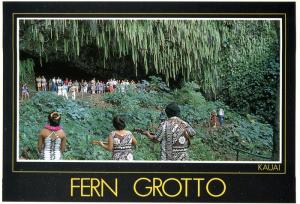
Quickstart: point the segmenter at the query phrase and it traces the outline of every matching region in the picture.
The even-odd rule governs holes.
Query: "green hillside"
[[[234,111],[223,103],[218,101],[207,101],[198,90],[200,88],[194,83],[187,83],[180,89],[169,90],[160,78],[152,77],[149,89],[145,92],[137,93],[134,89],[122,95],[116,92],[103,95],[86,95],[75,100],[66,100],[52,92],[38,92],[26,101],[20,101],[19,155],[28,159],[38,159],[37,147],[38,133],[47,121],[48,114],[52,111],[57,111],[61,113],[62,117],[61,123],[67,135],[67,149],[64,155],[64,159],[69,160],[106,160],[111,158],[111,153],[104,150],[101,147],[89,144],[91,140],[105,140],[111,131],[114,130],[111,120],[114,115],[119,114],[123,116],[126,120],[127,125],[126,129],[131,130],[135,128],[142,128],[154,131],[158,125],[160,120],[160,110],[170,102],[175,101],[180,105],[181,111],[181,117],[192,125],[195,129],[197,134],[192,141],[191,147],[189,149],[191,160],[204,161],[210,160],[233,161],[237,159],[237,149],[239,152],[239,160],[266,160],[272,156],[272,139],[273,133],[271,125],[263,123],[263,119],[247,114],[243,115]],[[160,144],[154,144],[146,137],[138,133],[133,133],[139,142],[134,152],[134,160],[159,160]],[[225,111],[225,126],[214,128],[209,125],[210,113],[222,107]]]

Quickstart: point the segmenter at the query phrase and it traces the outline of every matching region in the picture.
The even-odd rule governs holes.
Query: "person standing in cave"
[[[58,96],[62,96],[63,89],[63,85],[62,87],[61,83],[58,84],[58,89],[57,94]]]
[[[114,86],[112,82],[112,80],[109,84],[109,93],[112,93],[114,90]]]
[[[36,79],[37,89],[37,91],[41,91],[42,85],[42,80],[40,76],[39,75]]]
[[[100,94],[100,82],[101,81],[97,80],[96,85],[96,94]]]
[[[62,86],[62,80],[59,76],[56,81],[56,82],[58,86]]]
[[[91,93],[90,94],[92,93],[91,86],[91,81],[88,81],[87,84],[87,93]]]
[[[213,110],[211,113],[210,121],[210,125],[214,128],[215,128],[220,125],[219,124],[219,123],[216,110]]]
[[[24,84],[22,87],[22,92],[21,90],[22,94],[22,101],[24,98],[27,99],[25,98],[29,99],[29,89],[27,85],[28,84]]]
[[[48,90],[51,91],[52,89],[52,79],[50,78],[48,82]]]
[[[68,85],[69,82],[68,78],[65,78],[64,82],[63,80],[63,83]]]
[[[74,85],[69,88],[71,89],[69,89],[72,95],[72,100],[75,100],[76,98],[76,89],[75,85]]]
[[[83,91],[82,90],[82,86],[84,81],[83,80],[82,78],[81,81],[79,83],[79,92]]]
[[[96,88],[96,82],[94,77],[91,81],[91,94],[95,94]]]
[[[66,98],[68,101],[68,84],[66,83],[65,82],[62,88],[62,96]]]
[[[222,127],[224,123],[224,111],[221,107],[219,110],[218,116],[220,125]]]
[[[120,91],[122,94],[125,93],[125,85],[123,80],[121,80],[121,82],[119,84]]]
[[[130,85],[130,89],[133,93],[134,92],[136,91],[136,84],[134,80],[131,80]]]
[[[79,91],[79,83],[76,79],[75,81],[74,84],[77,94]]]
[[[146,88],[146,84],[142,81],[140,84],[140,90],[141,92],[145,92]]]
[[[167,105],[165,109],[165,112],[168,118],[168,119],[162,122],[157,130],[156,134],[153,134],[148,131],[144,131],[143,134],[147,136],[152,142],[159,142],[161,149],[160,156],[161,160],[188,160],[188,154],[187,150],[190,145],[190,141],[192,137],[196,134],[195,130],[186,122],[179,118],[180,114],[180,107],[174,102]]]
[[[137,92],[141,92],[141,84],[139,80],[138,80],[136,84],[136,86]]]
[[[85,80],[83,84],[83,92],[86,93],[88,92],[88,84],[86,80]]]
[[[102,94],[105,92],[105,85],[103,81],[100,81],[99,90],[101,95]]]
[[[42,90],[45,91],[47,91],[47,82],[45,77],[43,76],[42,75],[41,82]]]
[[[56,78],[54,76],[52,79],[52,83],[51,90],[52,92],[56,92],[57,90]]]
[[[73,83],[71,79],[70,79],[68,83],[68,91],[71,92],[70,88],[72,87]]]
[[[129,88],[130,84],[129,82],[126,78],[124,82],[125,86],[125,92],[128,92],[130,87]]]
[[[83,96],[84,82],[83,78],[79,84],[80,90],[79,90],[81,93],[82,98]]]
[[[58,77],[56,81],[57,81],[57,95],[60,96],[62,95],[63,86],[61,78]]]
[[[115,90],[117,88],[115,87],[119,84],[120,80],[118,80],[114,79],[113,83],[114,87]]]

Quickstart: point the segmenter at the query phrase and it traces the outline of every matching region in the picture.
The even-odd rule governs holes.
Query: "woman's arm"
[[[152,134],[148,131],[144,131],[143,134],[148,137],[151,141],[155,142],[159,142],[160,141],[156,139],[158,138],[154,135],[156,134]]]
[[[44,139],[40,131],[39,135],[38,142],[37,148],[38,146],[38,152],[41,153],[43,148],[44,143]]]
[[[105,149],[109,151],[112,151],[113,149],[113,139],[112,135],[113,134],[109,135],[108,139],[108,143],[106,144],[105,144],[101,141],[99,141],[99,145]]]
[[[137,145],[137,141],[135,137],[132,135],[132,143],[133,145]]]
[[[61,153],[63,153],[65,151],[67,138],[66,137],[65,135],[63,138],[62,136],[61,147]]]

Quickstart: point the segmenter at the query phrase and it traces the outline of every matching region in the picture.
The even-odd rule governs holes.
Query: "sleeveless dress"
[[[128,131],[124,136],[121,136],[117,134],[115,132],[111,133],[113,134],[113,148],[112,159],[115,160],[133,160],[132,145],[132,133]]]
[[[44,143],[44,148],[42,154],[43,152],[43,160],[60,160],[61,158],[61,149],[60,151],[61,143],[62,139],[53,131],[54,132],[51,132],[49,136],[45,138]],[[53,133],[56,137],[57,138],[52,138],[53,136],[52,137]]]

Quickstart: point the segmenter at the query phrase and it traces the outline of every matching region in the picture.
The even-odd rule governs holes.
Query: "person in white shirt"
[[[219,117],[220,126],[223,126],[224,122],[224,111],[221,107],[219,110],[218,119]]]
[[[68,84],[65,83],[62,88],[62,96],[65,97],[68,101]]]

